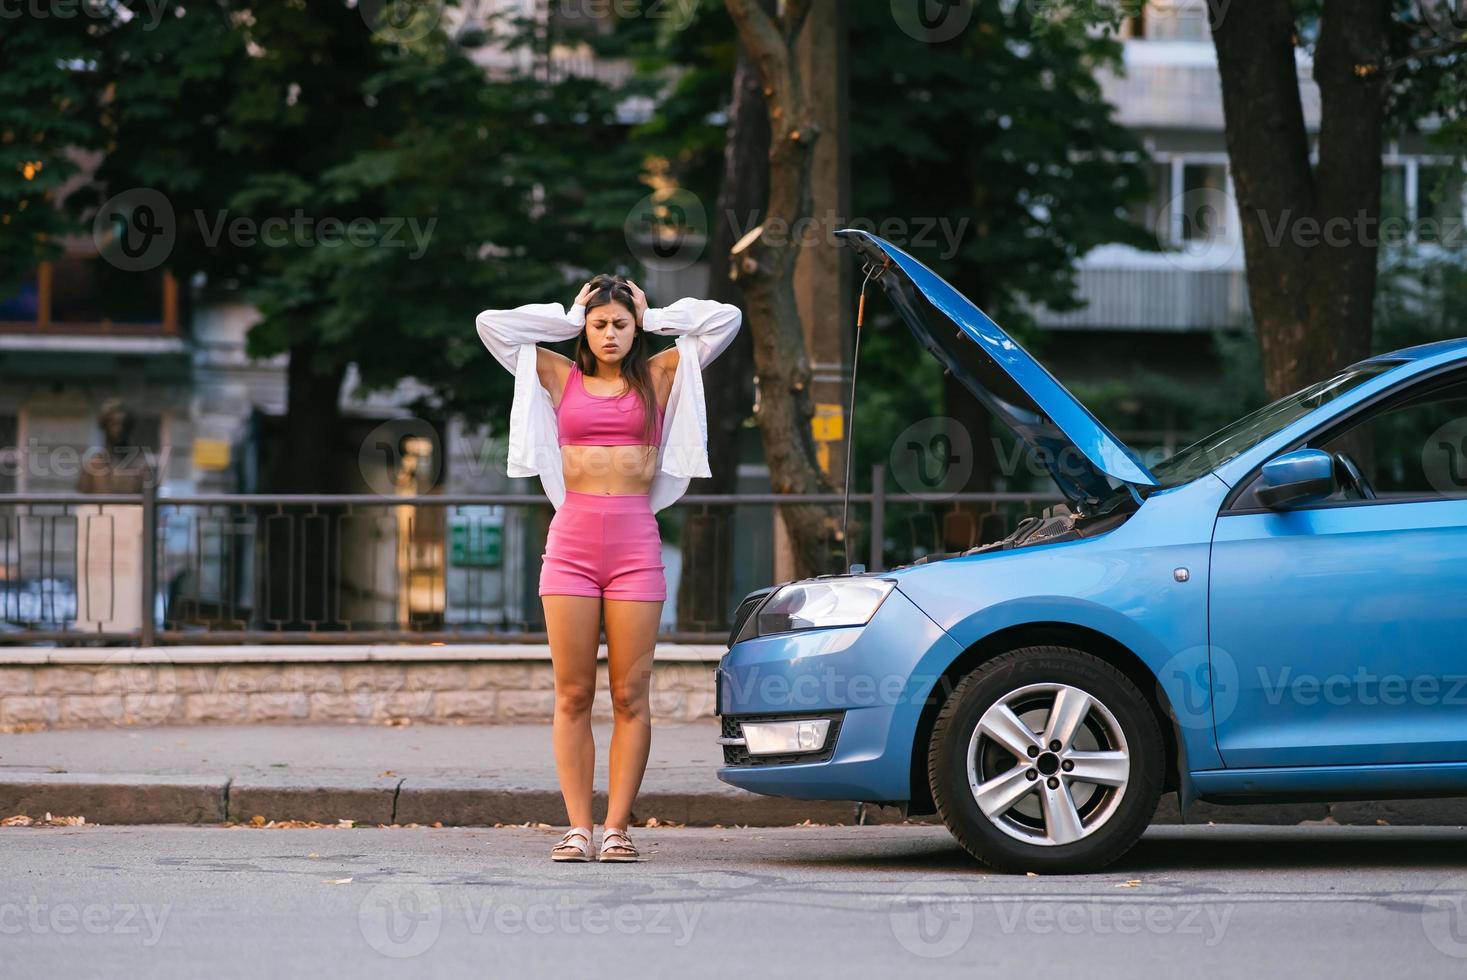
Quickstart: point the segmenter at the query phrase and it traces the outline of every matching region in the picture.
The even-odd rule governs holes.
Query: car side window
[[[1313,506],[1331,506],[1467,497],[1467,378],[1458,375],[1445,382],[1428,383],[1404,397],[1364,411],[1340,426],[1316,434],[1299,447],[1321,448],[1335,456],[1338,491]],[[1236,512],[1263,509],[1256,496],[1261,477],[1256,472],[1229,509]]]
[[[1368,491],[1372,491],[1378,501],[1467,496],[1467,381],[1457,381],[1370,413],[1337,434],[1328,436],[1316,446],[1335,455],[1346,499],[1358,499],[1369,495],[1354,485],[1348,465],[1352,461]]]

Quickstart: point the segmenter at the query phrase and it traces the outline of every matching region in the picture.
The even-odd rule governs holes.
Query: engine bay
[[[1062,502],[1046,508],[1038,515],[1025,516],[1011,532],[1000,540],[979,545],[960,551],[928,554],[907,564],[917,565],[959,557],[1087,538],[1112,530],[1126,521],[1135,509],[1119,509],[1094,515],[1078,514]]]

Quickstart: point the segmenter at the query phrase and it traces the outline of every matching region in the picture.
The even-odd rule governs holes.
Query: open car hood
[[[836,231],[872,267],[890,299],[917,339],[998,418],[1008,425],[1051,474],[1073,509],[1081,511],[1109,496],[1122,484],[1146,489],[1159,484],[1135,453],[1112,433],[1020,345],[968,299],[917,259],[875,235],[854,228]]]

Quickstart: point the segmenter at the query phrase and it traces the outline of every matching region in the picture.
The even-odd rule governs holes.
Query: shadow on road
[[[1467,828],[1223,826],[1154,826],[1133,849],[1104,873],[1218,870],[1402,869],[1459,871],[1467,839]],[[910,839],[899,840],[863,833],[864,828],[827,828],[825,833],[805,841],[790,836],[771,842],[766,860],[771,864],[925,873],[991,873],[962,850],[942,828],[914,828]]]
[[[1311,827],[1198,826],[1154,828],[1116,865],[1115,869],[1150,870],[1383,868],[1460,870],[1464,846],[1467,842],[1467,829],[1454,827],[1428,828],[1317,826]]]

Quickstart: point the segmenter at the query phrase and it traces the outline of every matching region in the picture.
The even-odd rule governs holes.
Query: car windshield
[[[1402,363],[1399,359],[1367,362],[1347,369],[1334,376],[1271,403],[1175,454],[1150,469],[1162,488],[1170,488],[1192,481],[1231,460],[1310,412],[1350,391],[1365,382]]]

